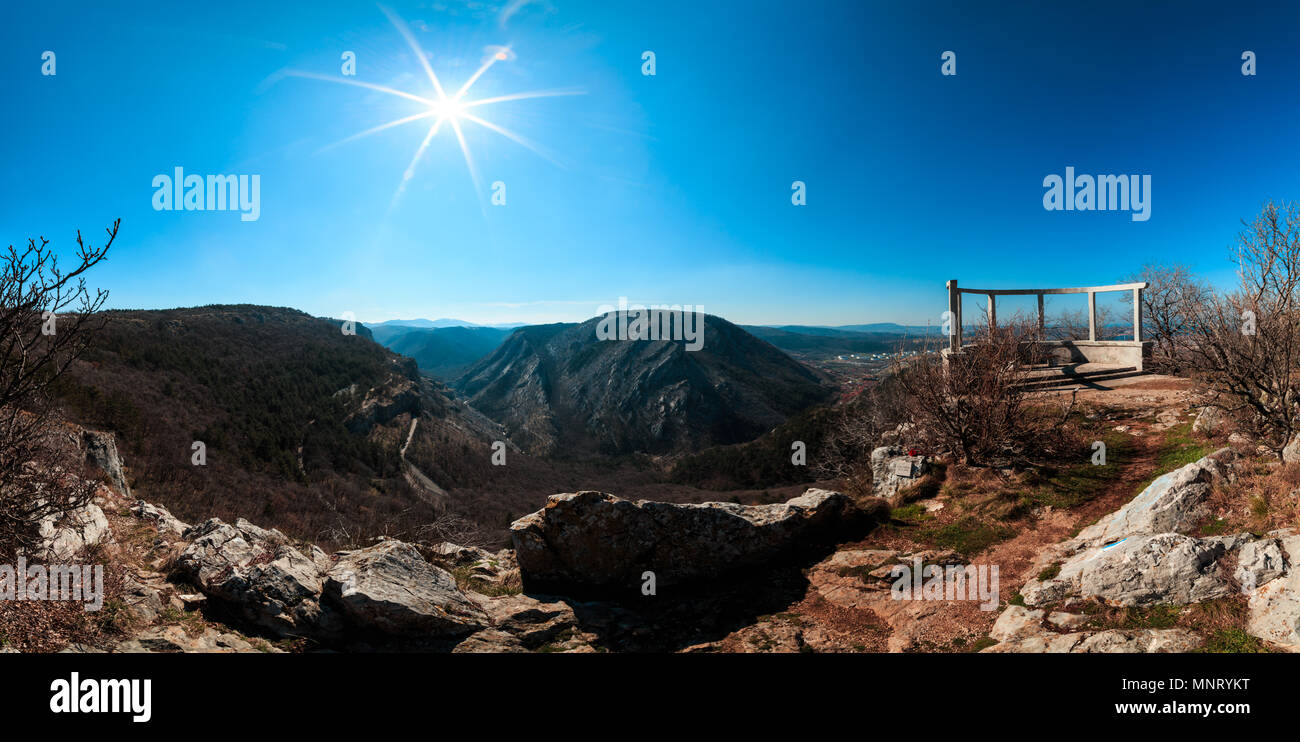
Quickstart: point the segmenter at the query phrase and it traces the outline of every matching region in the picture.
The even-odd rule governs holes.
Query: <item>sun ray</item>
[[[478,79],[500,58],[498,54],[492,54],[462,86],[452,98],[458,100],[463,97]]]
[[[584,95],[586,91],[576,90],[565,91],[539,91],[511,94],[461,103],[461,108],[468,108],[509,101],[551,97]]]
[[[480,183],[477,171],[465,139],[459,122],[456,118],[452,118],[450,122],[460,146],[470,174],[477,193]]]
[[[461,117],[478,124],[512,140],[559,167],[565,167],[551,156],[539,145],[518,134],[472,114],[462,112]]]
[[[415,167],[446,119],[439,118],[429,130],[406,169],[390,204],[390,211],[395,207],[407,184],[413,178]]]
[[[323,152],[346,143],[407,123],[436,115],[435,111],[429,110],[383,124],[350,136],[338,141],[320,148],[317,153]]]
[[[381,5],[380,8],[403,37],[417,58],[437,92],[439,100],[446,100],[447,96],[437,76],[433,70],[427,58],[408,27],[393,11]]]
[[[389,87],[348,79],[295,70],[285,71],[286,75],[360,87],[390,94],[431,106],[435,104],[433,100]]]

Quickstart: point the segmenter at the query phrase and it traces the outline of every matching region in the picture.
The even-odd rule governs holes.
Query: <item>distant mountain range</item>
[[[921,336],[942,334],[941,327],[937,326],[914,325],[910,326],[893,323],[874,323],[853,325],[833,326],[776,325],[764,325],[764,327],[802,334],[830,336],[865,334],[915,335]]]
[[[460,376],[475,362],[495,350],[514,330],[489,327],[473,326],[417,327],[389,326],[373,328],[372,332],[376,341],[393,351],[414,359],[422,372],[439,380],[448,382]]]
[[[898,350],[900,345],[910,345],[907,341],[914,341],[921,336],[904,333],[851,331],[838,328],[825,328],[794,326],[774,327],[746,325],[742,327],[749,332],[786,352],[804,355],[826,356],[842,354],[889,353]]]
[[[426,328],[462,327],[490,327],[498,329],[511,329],[525,325],[525,323],[511,323],[484,325],[451,318],[441,318],[432,320],[422,319],[398,319],[375,323],[363,323],[372,328],[391,327]]]

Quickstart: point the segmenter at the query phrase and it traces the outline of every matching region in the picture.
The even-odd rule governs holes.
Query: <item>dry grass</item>
[[[12,649],[24,652],[56,652],[72,644],[84,644],[98,646],[124,637],[131,624],[123,598],[124,569],[122,564],[93,559],[93,555],[81,563],[104,565],[103,606],[99,611],[89,612],[84,609],[84,603],[69,601],[0,601],[0,648]]]
[[[1202,533],[1228,533],[1249,532],[1259,534],[1282,528],[1294,528],[1300,526],[1300,486],[1296,485],[1300,477],[1300,465],[1263,461],[1242,468],[1235,482],[1218,486],[1207,502],[1212,515],[1202,526]]]

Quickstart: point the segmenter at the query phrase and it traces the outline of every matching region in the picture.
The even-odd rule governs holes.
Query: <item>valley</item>
[[[257,515],[263,523],[337,547],[366,542],[375,535],[414,537],[452,528],[464,540],[500,546],[512,520],[537,508],[553,493],[595,487],[631,498],[678,502],[728,501],[755,505],[783,501],[817,479],[808,469],[754,464],[790,442],[774,440],[741,457],[748,474],[701,477],[674,470],[684,456],[722,455],[763,436],[783,438],[780,427],[790,416],[832,401],[836,392],[827,378],[721,318],[707,318],[708,345],[699,353],[684,352],[671,341],[608,344],[595,341],[591,323],[516,328],[363,326],[354,337],[341,333],[339,321],[317,318],[289,309],[237,304],[173,310],[109,312],[97,342],[58,387],[58,399],[71,421],[115,434],[133,490],[187,519]],[[457,365],[467,370],[449,386],[431,372]],[[492,445],[505,440],[505,466],[491,465]],[[208,452],[204,466],[193,465],[189,452],[196,441]]]

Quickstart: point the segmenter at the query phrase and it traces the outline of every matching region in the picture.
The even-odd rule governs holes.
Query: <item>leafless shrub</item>
[[[79,231],[72,269],[63,270],[47,239],[30,240],[23,250],[10,246],[0,257],[0,549],[7,551],[34,547],[39,541],[38,527],[42,520],[63,515],[86,504],[94,488],[76,473],[61,467],[54,453],[58,447],[55,412],[49,398],[50,389],[87,347],[103,321],[96,314],[108,296],[103,289],[91,294],[85,283],[85,273],[104,259],[116,236],[120,219],[107,230],[108,239],[99,249],[85,244]]]
[[[1294,203],[1276,204],[1268,201],[1258,217],[1239,234],[1236,255],[1240,261],[1240,285],[1235,291],[1196,302],[1186,356],[1191,370],[1212,394],[1214,404],[1234,414],[1252,432],[1279,452],[1300,428],[1300,377],[1296,376],[1300,359],[1300,206]]]
[[[1051,327],[1047,328],[1048,338],[1058,340],[1086,340],[1090,338],[1088,310],[1082,309],[1060,312]],[[1115,339],[1126,333],[1122,326],[1117,326],[1115,316],[1109,307],[1097,306],[1093,332],[1097,340],[1108,340]]]
[[[1025,463],[1068,453],[1073,444],[1065,426],[1074,401],[1052,406],[1045,396],[1024,386],[1028,369],[1042,362],[1043,346],[1031,341],[1037,338],[1037,326],[1020,320],[986,329],[981,342],[965,347],[962,354],[945,359],[933,351],[898,363],[894,371],[905,397],[908,416],[927,446],[937,451],[950,451],[963,465],[976,466],[998,463]]]
[[[449,512],[444,512],[433,521],[417,528],[416,533],[420,540],[432,543],[446,541],[462,546],[489,548],[494,541],[477,522]]]
[[[885,435],[907,421],[906,401],[896,375],[891,374],[838,410],[836,417],[830,424],[830,431],[819,448],[817,457],[812,463],[812,469],[818,478],[841,481],[851,495],[865,497],[873,493],[873,478],[870,462],[870,455],[873,449],[881,444]]]
[[[1142,293],[1142,338],[1153,342],[1150,368],[1166,373],[1176,374],[1187,370],[1189,346],[1193,338],[1192,331],[1198,309],[1201,304],[1212,297],[1210,289],[1196,278],[1187,267],[1180,265],[1160,265],[1148,264],[1136,274],[1127,278],[1126,282],[1145,282],[1149,285]],[[1124,299],[1131,304],[1131,296]]]

